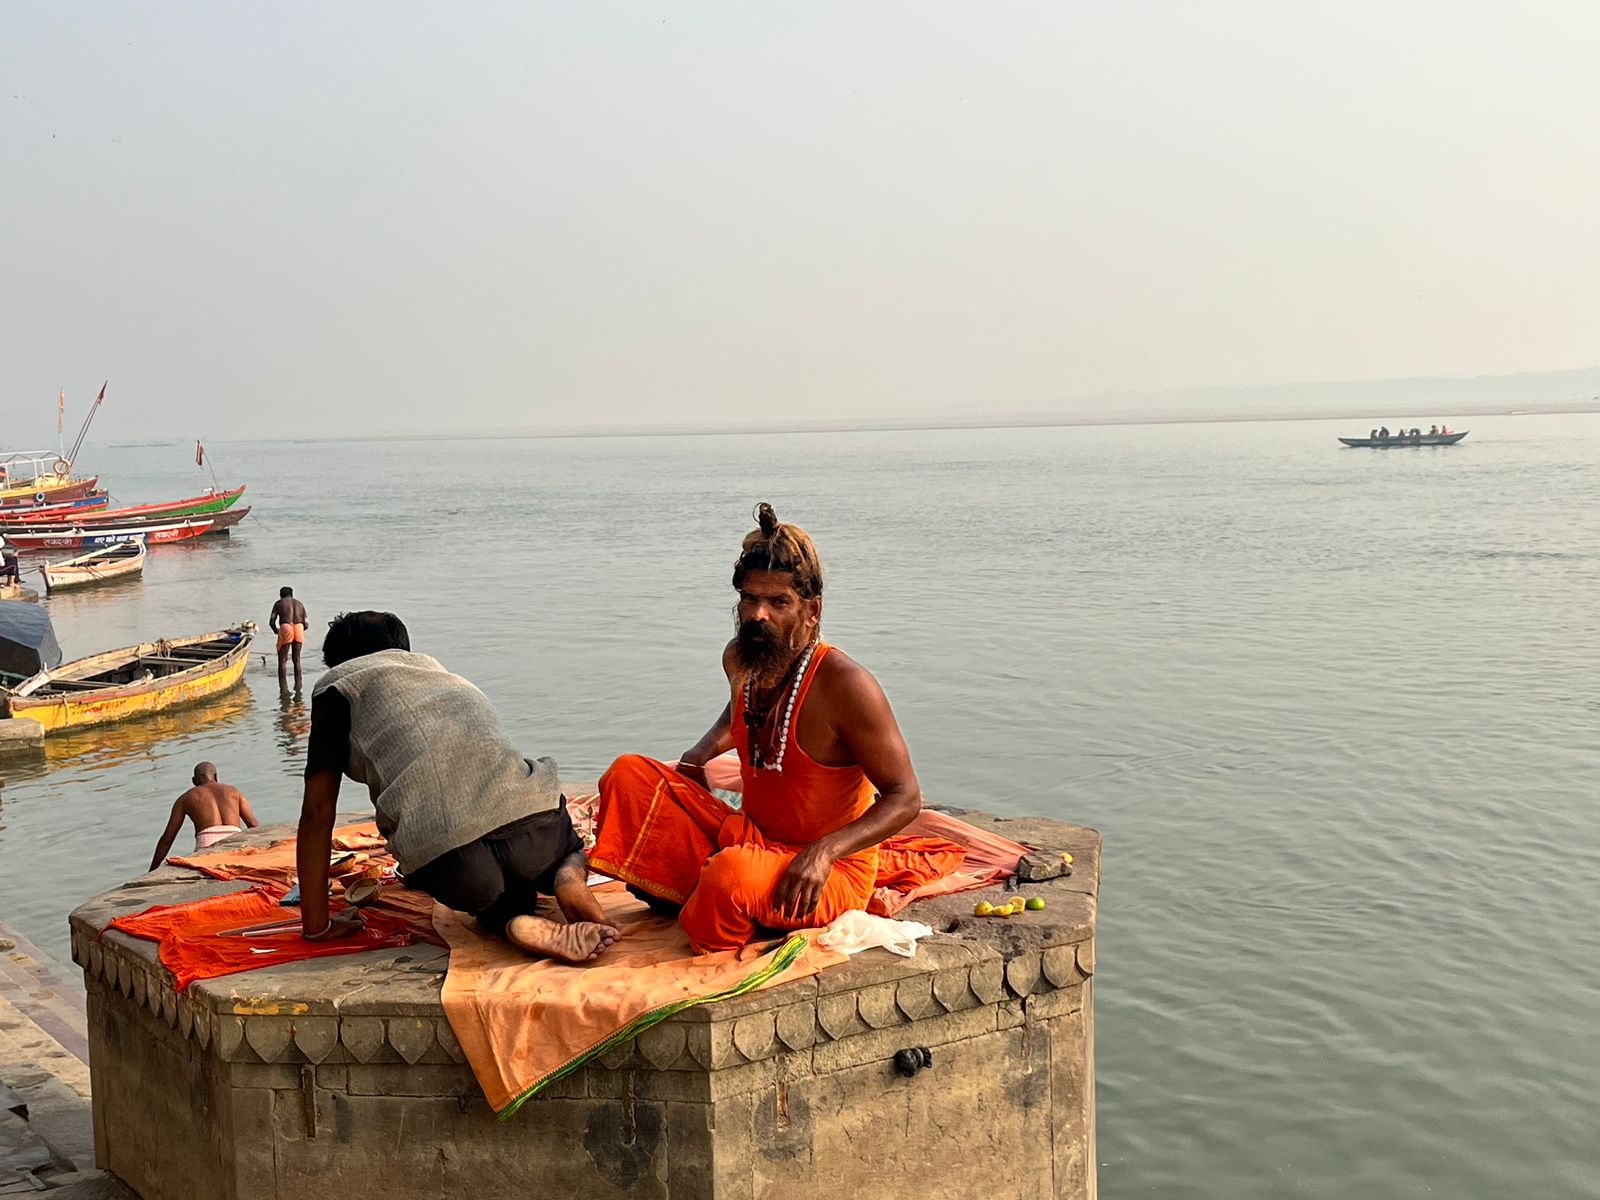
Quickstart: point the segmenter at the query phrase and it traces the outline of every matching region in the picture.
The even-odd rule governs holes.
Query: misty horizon
[[[788,426],[875,421],[1091,419],[1233,403],[1217,393],[1302,392],[1283,408],[1312,407],[1323,390],[1408,385],[1423,406],[1496,388],[1474,380],[1594,374],[1600,245],[1589,210],[1600,168],[1590,151],[1600,94],[1586,51],[1600,32],[1600,9],[1568,2],[1532,15],[1495,6],[1297,7],[1143,4],[1115,8],[712,5],[451,12],[422,4],[74,10],[27,2],[7,9],[0,145],[12,183],[0,203],[13,237],[4,296],[0,442],[12,447],[53,442],[57,389],[67,388],[69,435],[104,378],[112,381],[93,438],[347,436],[507,429]],[[1576,403],[1600,393],[1591,382],[1529,403]]]

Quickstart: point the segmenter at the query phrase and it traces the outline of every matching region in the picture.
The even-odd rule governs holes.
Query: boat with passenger
[[[1423,433],[1413,430],[1385,436],[1375,435],[1363,438],[1338,437],[1338,441],[1347,447],[1394,448],[1425,446],[1444,446],[1458,444],[1470,431],[1439,433]]]

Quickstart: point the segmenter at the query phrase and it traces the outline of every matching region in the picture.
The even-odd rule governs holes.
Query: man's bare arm
[[[153,871],[159,867],[167,856],[176,837],[181,830],[186,816],[185,794],[174,803],[167,825],[158,841],[149,870]]]
[[[302,935],[309,939],[319,940],[355,931],[360,923],[347,920],[331,921],[329,917],[328,894],[329,862],[341,775],[340,771],[329,769],[314,773],[305,779],[302,812],[297,833],[297,869],[301,893]]]
[[[704,765],[734,747],[732,731],[732,696],[713,724],[696,744],[679,756],[678,770],[698,782],[705,783]],[[723,668],[729,680],[730,692],[734,685],[734,643],[730,642],[723,652]]]
[[[259,823],[248,800],[241,794],[239,800],[239,809],[241,820],[245,828],[256,828]]]
[[[921,794],[905,741],[883,690],[869,672],[853,663],[836,678],[836,689],[829,698],[836,715],[836,732],[878,793],[878,800],[860,818],[805,848],[795,858],[775,889],[774,902],[780,912],[796,921],[815,909],[831,868],[838,859],[877,844],[901,831],[921,811]]]

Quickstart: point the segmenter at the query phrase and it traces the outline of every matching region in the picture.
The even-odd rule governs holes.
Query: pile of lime
[[[1045,900],[1038,896],[1027,898],[1015,896],[997,905],[989,901],[979,901],[974,908],[974,915],[981,917],[1001,917],[1008,918],[1026,911],[1042,911],[1045,907]]]

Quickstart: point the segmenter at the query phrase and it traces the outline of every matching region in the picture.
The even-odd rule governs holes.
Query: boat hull
[[[58,521],[68,523],[124,521],[160,518],[171,519],[187,516],[217,513],[227,510],[243,496],[245,485],[227,492],[198,496],[176,501],[127,507],[83,514],[64,505],[49,513],[19,512],[0,512],[0,526],[16,524],[21,525]]]
[[[0,527],[0,537],[6,545],[22,550],[83,548],[110,545],[117,542],[142,539],[152,546],[212,534],[225,533],[250,513],[250,506],[223,512],[184,518],[136,518],[123,522],[109,522],[103,525],[94,521],[75,522],[63,529],[51,524]]]
[[[127,542],[61,562],[43,565],[42,569],[48,594],[134,577],[142,574],[146,558],[146,548],[143,543]],[[130,547],[137,551],[117,557],[107,557],[121,547]]]
[[[7,700],[11,717],[26,717],[40,722],[47,734],[124,721],[217,696],[241,683],[254,633],[247,628],[125,648],[64,664],[17,685]],[[76,694],[33,696],[26,693],[49,685],[52,679],[93,672],[198,643],[217,640],[236,635],[239,641],[221,657],[185,670],[146,682],[113,686]]]
[[[199,519],[148,528],[128,528],[104,530],[72,530],[45,533],[33,532],[24,533],[5,530],[4,537],[6,544],[21,550],[44,549],[74,549],[110,545],[130,540],[142,539],[149,544],[163,544],[198,537],[208,532],[213,523],[208,519]]]
[[[87,496],[97,487],[99,476],[83,479],[64,479],[53,477],[44,481],[40,486],[28,485],[0,489],[0,509],[25,508],[37,507],[41,503],[53,503]],[[41,502],[37,498],[41,493],[47,498]]]
[[[1453,445],[1461,441],[1470,430],[1443,435],[1421,435],[1415,438],[1394,438],[1383,439],[1338,437],[1338,441],[1348,448],[1398,448]]]
[[[102,491],[92,495],[59,502],[54,501],[41,505],[22,507],[0,507],[0,522],[9,523],[45,522],[60,519],[67,520],[79,515],[86,516],[99,515],[103,509],[109,511],[109,496]]]
[[[224,512],[169,521],[160,519],[135,520],[102,526],[87,521],[62,530],[51,526],[4,527],[0,532],[5,544],[21,550],[87,548],[140,539],[151,545],[165,544],[211,534],[224,534],[243,519],[252,510],[247,506]]]

